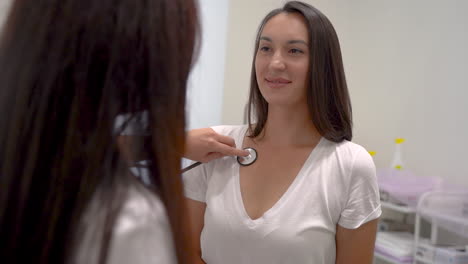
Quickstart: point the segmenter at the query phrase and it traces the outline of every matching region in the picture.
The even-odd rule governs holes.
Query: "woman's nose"
[[[272,58],[270,62],[269,67],[273,70],[284,70],[285,68],[285,64],[284,59],[281,53],[277,52],[272,56]]]

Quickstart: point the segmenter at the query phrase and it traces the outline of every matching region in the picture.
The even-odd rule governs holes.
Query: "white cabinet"
[[[415,214],[415,209],[412,208],[407,206],[384,201],[382,201],[381,204],[384,214],[387,213],[399,214],[403,216],[404,222],[408,222],[408,218],[412,218]],[[406,264],[411,263],[404,260],[398,260],[397,258],[393,258],[382,253],[377,250],[374,253],[374,263],[377,264]],[[381,221],[383,220],[382,218]]]
[[[407,216],[414,216],[414,243],[413,264],[431,264],[468,263],[468,247],[463,251],[464,245],[468,245],[468,192],[460,192],[456,193],[450,192],[435,191],[425,193],[419,199],[417,209],[382,201],[382,208],[384,212],[393,212]],[[394,259],[376,251],[374,254],[375,264],[402,264],[407,262]],[[443,243],[445,248],[435,245],[440,245],[440,239],[439,235],[442,231],[447,234],[451,234],[454,236],[448,236]],[[423,227],[422,222],[429,224]],[[453,247],[457,244],[457,248]]]
[[[419,200],[416,212],[415,227],[415,248],[423,248],[427,254],[425,258],[420,254],[414,254],[414,264],[421,264],[448,263],[468,263],[468,248],[459,248],[463,245],[458,245],[458,248],[448,247],[444,249],[435,247],[439,242],[439,230],[442,229],[458,237],[457,241],[448,241],[448,244],[456,245],[462,243],[468,246],[468,193],[456,193],[450,192],[437,191],[425,193]],[[431,224],[430,235],[427,239],[422,239],[421,234],[421,225],[422,219],[427,221]]]

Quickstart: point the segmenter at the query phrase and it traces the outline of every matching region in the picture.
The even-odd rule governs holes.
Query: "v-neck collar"
[[[320,150],[321,146],[325,140],[322,136],[317,144],[310,153],[296,176],[285,192],[281,196],[274,204],[274,205],[262,214],[259,218],[253,219],[249,216],[245,208],[245,207],[241,191],[240,180],[240,166],[237,162],[233,167],[234,183],[235,204],[236,203],[239,214],[243,222],[248,226],[252,228],[259,225],[280,211],[281,207],[285,204],[294,191],[301,182],[305,174],[304,170],[308,169],[307,168],[307,164],[310,164],[315,158]],[[240,132],[239,138],[236,143],[237,146],[243,146],[243,142],[246,135],[247,130],[248,126],[245,126]]]

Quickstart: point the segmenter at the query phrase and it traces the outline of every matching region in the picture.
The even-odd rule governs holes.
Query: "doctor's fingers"
[[[219,136],[224,138],[222,139],[218,137],[218,141],[215,148],[215,151],[212,152],[217,152],[222,154],[225,156],[248,156],[249,152],[244,150],[238,149],[237,149],[233,139],[229,137],[223,136]],[[224,140],[226,141],[221,141]]]

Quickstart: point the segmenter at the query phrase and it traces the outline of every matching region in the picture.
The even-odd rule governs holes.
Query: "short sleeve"
[[[184,189],[184,193],[187,198],[201,202],[206,202],[206,195],[208,184],[208,175],[209,175],[208,171],[211,166],[210,162],[196,167],[184,173],[182,177],[183,177]]]
[[[342,227],[350,229],[356,229],[365,223],[378,218],[381,214],[379,191],[377,183],[376,170],[373,160],[369,153],[362,148],[358,152],[355,156],[351,171],[348,189],[348,197],[344,208],[341,213],[338,223]]]

